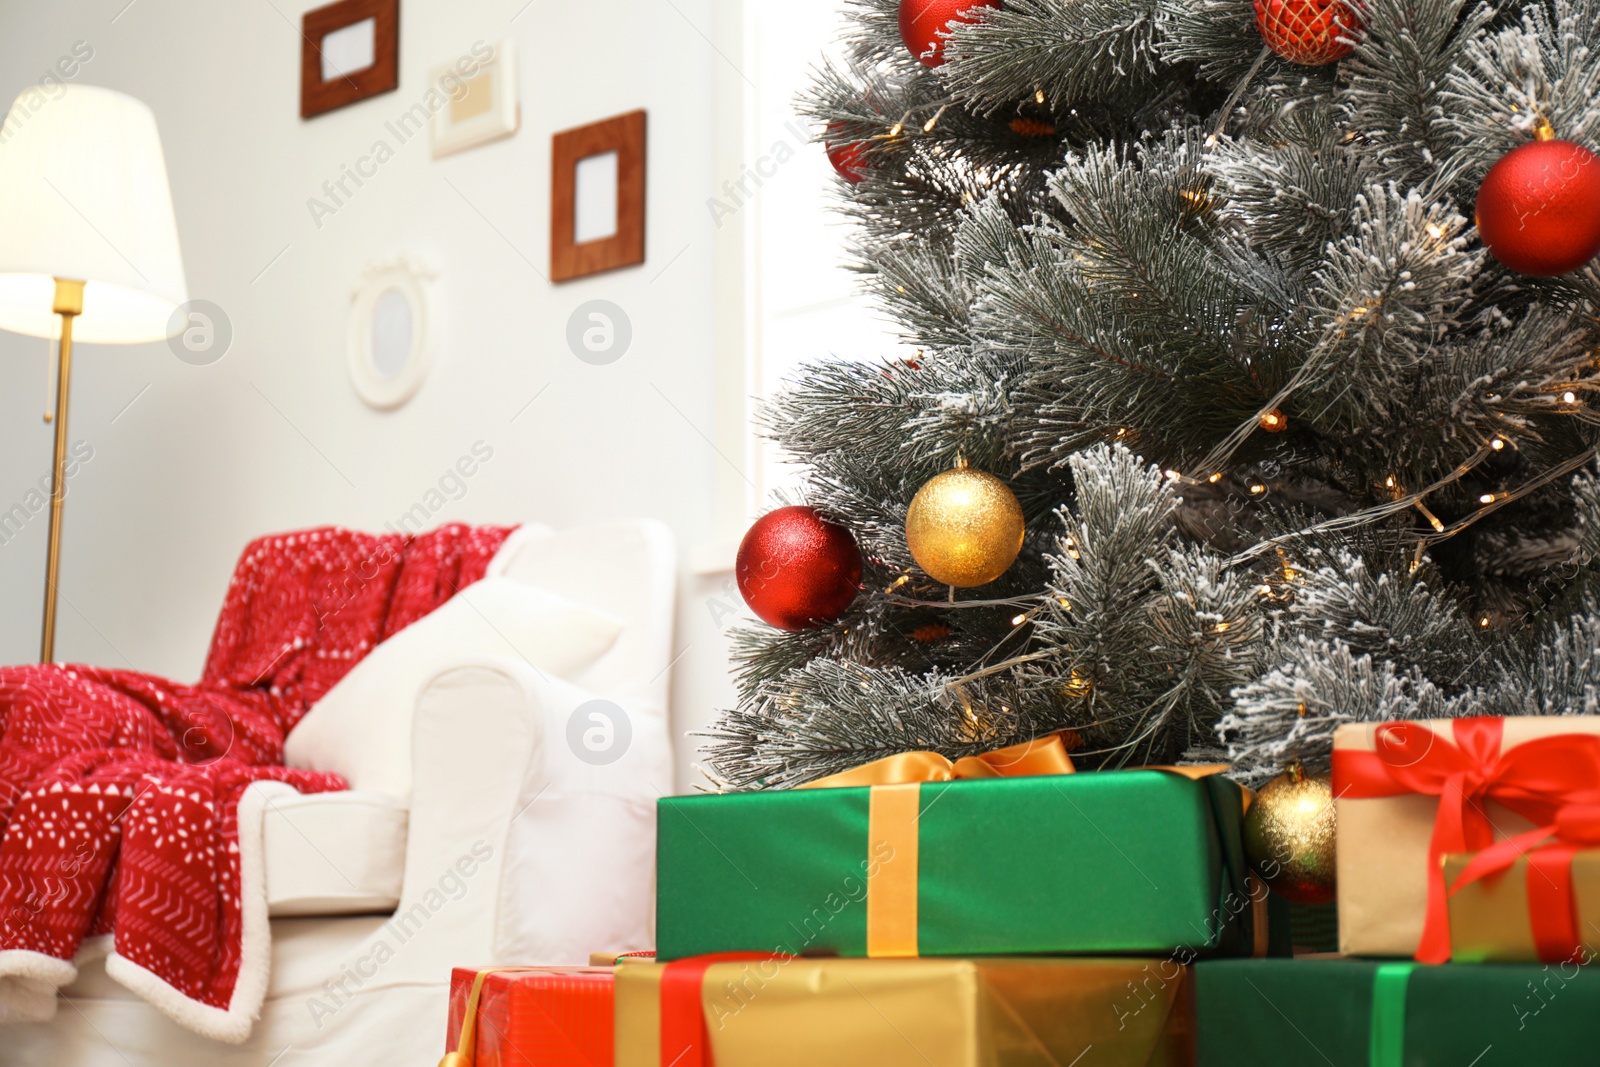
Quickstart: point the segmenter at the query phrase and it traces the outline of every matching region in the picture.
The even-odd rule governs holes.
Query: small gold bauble
[[[1307,904],[1327,904],[1336,898],[1335,840],[1336,819],[1331,784],[1327,777],[1308,775],[1297,762],[1282,775],[1265,785],[1254,799],[1245,817],[1243,832],[1246,855],[1253,869],[1273,891],[1293,902]]]
[[[911,503],[906,520],[907,544],[914,558],[926,573],[941,583],[962,588],[981,586],[1001,576],[1018,556],[1024,539],[1024,517],[1017,499],[1005,483],[993,475],[963,466],[937,475],[922,486]]]

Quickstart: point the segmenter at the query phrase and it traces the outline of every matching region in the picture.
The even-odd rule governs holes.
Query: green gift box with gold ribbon
[[[1167,770],[1132,770],[941,781],[888,781],[873,785],[665,798],[658,802],[657,957],[666,960],[717,952],[757,951],[799,956],[893,957],[1046,954],[1169,954],[1180,962],[1213,954],[1264,954],[1269,949],[1266,892],[1247,872],[1240,839],[1244,796],[1239,786],[1217,775],[1193,777]]]
[[[1600,975],[1578,958],[1557,965],[1418,965],[1412,962],[1341,959],[1212,960],[1194,967],[1200,1067],[1236,1067],[1241,1064],[1314,1063],[1337,1067],[1485,1067],[1496,1064],[1592,1064],[1600,1027]]]

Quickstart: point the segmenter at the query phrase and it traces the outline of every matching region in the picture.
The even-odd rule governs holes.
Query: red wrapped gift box
[[[544,1067],[611,1067],[613,1060],[613,968],[607,967],[492,968],[484,971],[475,1014],[475,1024],[467,1035],[474,1048],[460,1047],[472,991],[481,971],[470,968],[454,968],[452,976],[446,1063],[452,1067],[517,1067],[532,1063]]]

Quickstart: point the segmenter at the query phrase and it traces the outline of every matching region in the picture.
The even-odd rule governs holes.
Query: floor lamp
[[[166,339],[184,326],[177,313],[187,293],[165,165],[153,113],[145,104],[120,92],[82,85],[34,87],[18,96],[0,129],[0,329],[60,341],[54,421],[54,450],[41,660],[53,661],[65,481],[73,343],[138,343]]]

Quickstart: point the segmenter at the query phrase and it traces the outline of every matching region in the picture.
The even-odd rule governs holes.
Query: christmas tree
[[[787,787],[903,750],[971,755],[1065,729],[1088,767],[1227,760],[1240,780],[1260,784],[1295,761],[1325,771],[1335,727],[1351,721],[1600,712],[1600,482],[1596,481],[1600,323],[1600,161],[1583,146],[1600,145],[1600,2],[1591,0],[1003,0],[854,0],[845,64],[823,66],[804,99],[839,173],[840,208],[852,217],[862,280],[918,356],[867,364],[817,360],[769,407],[770,434],[807,467],[804,501],[845,544],[829,579],[792,547],[741,561],[741,587],[763,617],[763,596],[798,596],[779,627],[754,624],[739,637],[739,702],[708,732],[707,769],[727,787]],[[860,595],[836,596],[854,539],[860,550]]]

